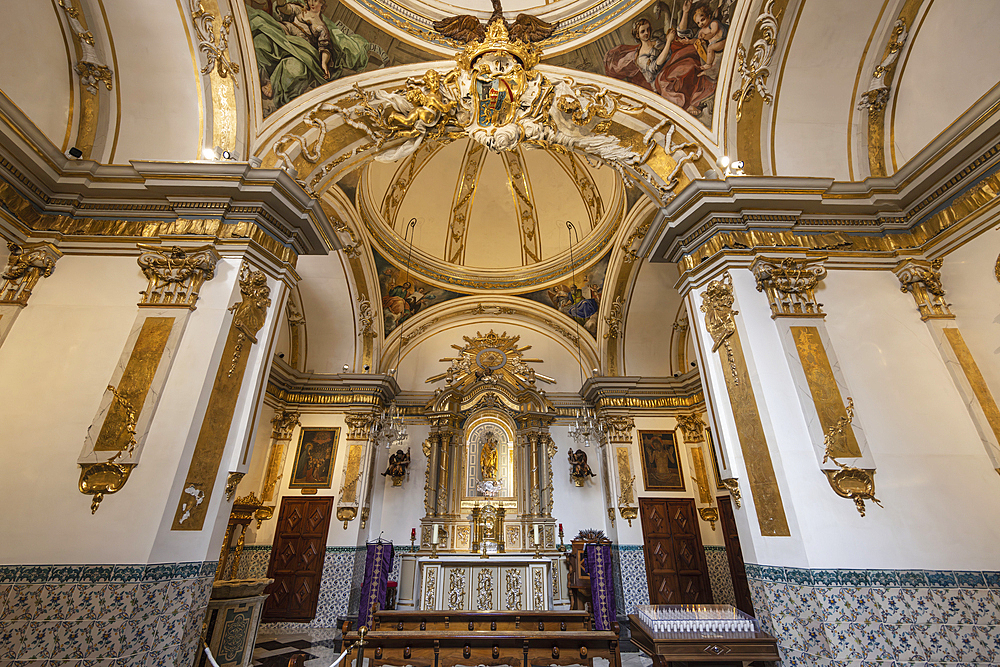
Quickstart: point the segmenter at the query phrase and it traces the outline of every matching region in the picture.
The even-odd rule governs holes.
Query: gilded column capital
[[[940,271],[943,261],[942,257],[931,261],[916,259],[908,259],[900,262],[893,270],[900,282],[902,292],[908,292],[913,296],[922,320],[935,319],[955,319],[944,297],[945,293],[941,280]]]
[[[789,257],[778,259],[774,258],[758,257],[751,266],[751,270],[756,278],[756,289],[765,292],[768,298],[773,318],[782,317],[826,317],[820,308],[823,304],[816,302],[815,289],[819,283],[827,274],[827,270],[821,263],[824,259],[800,259]]]
[[[221,257],[213,245],[206,245],[195,248],[164,247],[139,243],[137,247],[143,251],[137,261],[140,268],[149,281],[147,289],[141,292],[142,300],[139,305],[149,307],[178,307],[194,309],[203,283],[214,278],[215,267]]]
[[[272,427],[272,437],[276,440],[290,440],[295,426],[299,425],[300,412],[292,411],[278,410],[275,414],[271,421]]]
[[[369,438],[371,425],[374,419],[374,415],[369,412],[367,413],[348,413],[345,417],[345,422],[348,427],[347,440],[366,440]]]
[[[53,244],[45,242],[19,244],[8,241],[7,246],[10,252],[6,269],[0,277],[4,281],[0,286],[0,304],[7,304],[25,306],[40,277],[47,277],[52,274],[56,261],[63,255]]]
[[[679,415],[676,417],[678,425],[683,433],[685,442],[690,443],[704,442],[704,432],[705,424],[698,413],[689,415]]]
[[[605,427],[605,431],[608,441],[612,443],[631,443],[632,439],[632,431],[635,426],[634,419],[630,416],[607,416],[600,419]]]

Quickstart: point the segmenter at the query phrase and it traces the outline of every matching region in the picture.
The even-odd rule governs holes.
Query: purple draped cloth
[[[374,618],[374,612],[384,608],[386,598],[388,577],[392,566],[394,550],[392,542],[375,542],[367,545],[365,572],[362,587],[357,628],[364,626],[370,628]]]
[[[612,624],[617,622],[611,549],[611,544],[599,544],[591,543],[586,546],[586,563],[591,585],[593,611],[595,622],[595,629],[599,631],[613,630]]]

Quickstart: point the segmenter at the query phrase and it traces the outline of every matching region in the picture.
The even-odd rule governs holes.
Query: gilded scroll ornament
[[[505,570],[506,596],[506,610],[520,610],[523,608],[521,584],[522,580],[521,574],[519,570],[515,568],[509,568]]]
[[[231,13],[223,18],[220,32],[216,36],[215,27],[216,15],[204,9],[202,0],[190,0],[190,6],[191,16],[195,30],[195,36],[199,43],[199,50],[205,55],[206,64],[201,70],[202,74],[209,74],[214,68],[220,77],[225,78],[239,73],[240,69],[238,64],[231,61],[228,48],[229,31],[235,18]],[[239,86],[238,77],[232,76],[233,85]]]
[[[943,258],[938,258],[930,262],[916,259],[908,259],[901,262],[895,267],[894,271],[901,284],[900,291],[912,294],[923,322],[929,319],[954,319],[954,315],[950,310],[950,305],[944,300],[945,292],[941,280],[940,272],[943,262]]]
[[[228,474],[224,492],[227,501],[231,501],[235,493],[240,482],[245,475],[245,472],[235,472],[235,471]]]
[[[477,610],[483,611],[493,609],[493,594],[494,590],[492,569],[488,568],[484,568],[479,570],[477,577]]]
[[[95,514],[105,495],[115,493],[121,489],[127,481],[134,466],[129,464],[117,464],[109,461],[101,463],[87,463],[81,464],[82,471],[78,486],[81,493],[92,495],[91,513]]]
[[[533,567],[532,570],[532,591],[533,609],[538,610],[542,610],[545,608],[544,601],[545,588],[544,581],[544,573],[542,568]]]
[[[688,415],[679,415],[676,417],[678,426],[681,430],[683,434],[685,443],[699,443],[705,440],[704,432],[705,424],[700,415],[695,413]]]
[[[705,314],[706,327],[713,340],[712,352],[716,352],[723,345],[726,349],[726,358],[732,378],[732,383],[738,386],[740,378],[732,348],[729,339],[736,331],[734,316],[739,313],[731,308],[734,302],[733,288],[731,276],[726,272],[720,279],[710,281],[702,295],[703,302],[700,308]]]
[[[822,304],[816,301],[815,290],[818,284],[827,274],[827,270],[816,260],[791,258],[773,259],[758,256],[750,267],[755,276],[757,290],[766,293],[772,312],[772,319],[782,316],[801,317],[825,317],[821,309]]]
[[[358,300],[358,319],[360,327],[360,335],[368,339],[374,339],[378,335],[374,327],[376,314],[372,307],[371,303],[366,295],[359,295]]]
[[[373,413],[367,412],[362,413],[348,413],[345,417],[345,422],[348,428],[346,440],[360,440],[367,441],[371,433],[371,427],[375,417]]]
[[[281,477],[287,447],[295,428],[299,423],[299,412],[277,410],[271,421],[272,426],[271,445],[266,466],[261,496],[263,500],[269,502],[274,500],[276,487]]]
[[[614,300],[611,305],[609,315],[605,316],[605,322],[608,328],[607,332],[604,333],[604,339],[615,339],[619,338],[622,332],[622,326],[625,308],[624,299],[620,294]]]
[[[464,608],[465,588],[465,568],[456,567],[450,569],[449,576],[449,599],[448,610],[460,610]]]
[[[830,461],[839,468],[835,471],[824,471],[832,488],[839,496],[853,500],[860,515],[864,518],[866,509],[863,501],[868,500],[882,507],[881,502],[875,496],[874,470],[861,469],[840,463],[832,452],[843,446],[837,443],[845,439],[854,417],[854,406],[852,397],[848,397],[848,403],[846,409],[846,416],[841,418],[835,425],[831,426],[824,438],[825,450],[823,463]]]
[[[764,103],[771,104],[773,99],[766,86],[767,80],[770,74],[770,65],[776,43],[778,25],[776,17],[772,13],[775,0],[767,0],[756,22],[755,30],[760,32],[761,37],[753,43],[751,56],[747,57],[746,49],[740,44],[737,51],[737,72],[741,79],[731,98],[737,102],[736,113],[736,121],[741,119],[744,102],[757,91]]]
[[[53,244],[44,242],[19,244],[8,241],[7,246],[10,252],[5,272],[0,275],[4,282],[0,286],[0,304],[8,304],[25,306],[34,288],[41,277],[48,277],[52,274],[56,261],[63,255]]]
[[[293,434],[294,428],[300,424],[300,413],[297,411],[290,411],[279,409],[271,419],[272,429],[272,438],[279,440],[290,440]]]
[[[905,21],[901,18],[895,22],[892,33],[883,58],[879,65],[874,69],[868,90],[862,94],[857,106],[861,109],[867,109],[869,113],[869,122],[878,117],[880,113],[884,111],[889,95],[890,89],[889,83],[899,52],[905,43],[908,36]]]
[[[66,13],[72,31],[77,40],[79,51],[79,57],[75,69],[87,91],[93,94],[97,93],[99,84],[103,84],[109,92],[113,87],[113,72],[106,64],[97,51],[93,34],[83,26],[79,10],[66,0],[59,0],[58,4]]]
[[[166,307],[183,307],[194,309],[202,285],[213,278],[216,265],[220,257],[213,245],[207,245],[196,248],[164,247],[140,243],[136,246],[143,251],[137,261],[141,269],[149,282],[146,290],[141,292],[142,296],[141,306]]]
[[[248,341],[252,344],[257,342],[256,334],[264,324],[268,308],[271,304],[270,291],[265,273],[258,271],[251,271],[248,264],[244,262],[241,266],[239,284],[242,297],[242,301],[233,305],[229,310],[233,313],[232,325],[238,332],[230,367],[227,375],[231,378],[235,371],[243,349],[244,342]]]
[[[729,492],[737,509],[741,509],[742,499],[741,491],[740,489],[737,478],[726,478],[720,480]]]

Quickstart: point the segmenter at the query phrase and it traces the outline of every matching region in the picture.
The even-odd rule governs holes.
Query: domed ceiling
[[[577,155],[540,149],[517,150],[495,153],[468,139],[445,144],[428,143],[410,158],[396,163],[370,163],[363,175],[357,203],[377,250],[399,262],[410,255],[410,270],[435,285],[472,294],[486,290],[520,293],[548,286],[569,275],[573,269],[581,273],[599,260],[620,221],[625,201],[621,177],[609,167],[593,166]],[[409,247],[408,220],[417,219],[412,232],[412,253]],[[570,251],[571,233],[566,221],[574,223],[572,258]]]

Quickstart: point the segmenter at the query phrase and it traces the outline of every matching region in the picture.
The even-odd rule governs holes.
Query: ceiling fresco
[[[712,124],[713,103],[725,44],[735,0],[714,0],[710,2],[694,2],[690,0],[658,0],[640,14],[611,32],[580,48],[546,60],[548,64],[609,76],[652,91],[678,106],[710,128]]]
[[[426,308],[463,295],[458,293],[431,286],[412,274],[402,270],[389,262],[376,251],[372,250],[378,276],[383,316],[384,334],[387,336],[404,322]]]
[[[267,116],[297,97],[328,82],[350,75],[396,65],[435,60],[436,56],[392,37],[369,23],[336,0],[245,0],[260,82],[263,114]]]
[[[527,298],[553,308],[575,320],[587,331],[596,338],[601,297],[603,292],[610,254],[610,252],[591,268],[575,277],[544,290],[540,290],[523,295]]]
[[[635,16],[622,19],[623,10],[631,10],[636,3],[617,3],[599,25],[587,30],[571,29],[556,21],[556,34],[539,42],[543,63],[616,78],[658,94],[711,128],[714,96],[734,0],[656,0]],[[458,51],[463,44],[440,33],[409,25],[405,33],[434,39],[403,40],[389,34],[336,0],[245,0],[259,75],[263,113],[265,117],[310,90],[337,79],[382,68],[442,59],[441,46]],[[598,34],[597,39],[577,48],[546,57],[545,51],[556,51],[559,43]],[[475,18],[471,16],[459,16],[437,22],[445,26],[449,20]],[[522,6],[512,6],[507,16],[523,10]],[[525,16],[520,13],[512,28]]]

